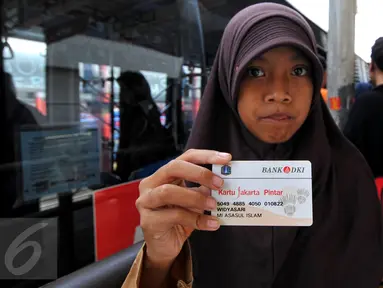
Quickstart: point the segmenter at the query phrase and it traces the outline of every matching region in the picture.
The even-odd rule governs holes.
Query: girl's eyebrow
[[[267,61],[267,59],[265,59],[261,54],[260,56],[256,56],[250,60],[252,61],[249,62],[250,66],[252,63],[252,62],[257,61]]]
[[[298,61],[302,61],[307,62],[309,61],[305,55],[301,52],[300,51],[296,51],[290,58],[290,60],[295,62]],[[267,59],[262,55],[258,56],[255,56],[249,63],[250,66],[252,62],[257,61],[266,61],[267,63]]]
[[[258,56],[257,56],[252,59],[253,61],[256,60],[264,60],[266,59],[262,56],[264,55],[260,55]]]
[[[308,61],[307,57],[304,56],[303,53],[302,53],[298,51],[294,53],[295,54],[291,56],[290,59],[290,60],[295,61]]]

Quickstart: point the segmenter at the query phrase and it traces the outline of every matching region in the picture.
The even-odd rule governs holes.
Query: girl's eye
[[[293,69],[292,74],[295,76],[304,76],[308,75],[309,71],[308,72],[308,68],[304,67],[297,67]]]
[[[255,67],[249,67],[248,70],[248,75],[252,77],[263,77],[265,74],[263,70],[259,68]]]

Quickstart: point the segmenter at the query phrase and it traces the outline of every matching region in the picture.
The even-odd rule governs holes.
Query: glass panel
[[[24,1],[8,1],[2,4],[2,38],[3,47],[2,72],[4,97],[0,99],[6,113],[2,117],[6,118],[6,151],[9,159],[2,163],[1,175],[5,180],[0,198],[0,217],[22,217],[46,215],[67,220],[59,222],[60,235],[58,263],[62,263],[57,276],[61,276],[101,258],[95,238],[100,231],[97,225],[95,191],[113,191],[104,189],[145,177],[181,153],[195,117],[201,96],[201,74],[205,67],[204,45],[197,1],[143,0],[97,2],[91,1],[61,1],[28,0]],[[137,231],[125,239],[143,239],[130,218],[121,220],[122,210],[135,211],[134,203],[127,208],[111,210],[103,216],[113,226],[113,219],[117,219],[115,225],[130,225]],[[126,240],[121,246],[112,247],[114,253],[134,243]]]

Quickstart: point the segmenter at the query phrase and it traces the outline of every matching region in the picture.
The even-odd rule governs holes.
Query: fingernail
[[[213,176],[212,182],[214,186],[219,188],[223,185],[224,181],[223,179],[217,176]]]
[[[210,197],[208,197],[206,201],[206,209],[210,210],[214,210],[216,207],[216,200],[214,198]]]
[[[222,152],[219,152],[218,155],[218,157],[222,158],[226,158],[225,159],[230,157],[230,154]]]
[[[217,229],[219,226],[219,222],[216,220],[208,220],[207,223],[208,227],[213,229]]]

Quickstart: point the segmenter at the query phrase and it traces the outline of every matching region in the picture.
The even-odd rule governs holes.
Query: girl
[[[320,94],[323,70],[317,55],[314,35],[305,19],[294,11],[284,6],[270,3],[252,5],[235,15],[225,30],[188,145],[188,151],[141,182],[137,204],[146,241],[122,287],[241,287],[266,288],[297,287],[324,288],[334,287],[377,288],[383,272],[382,261],[381,212],[372,175],[363,158],[338,130]],[[228,226],[220,227],[217,218],[202,212],[216,209],[216,202],[210,195],[210,189],[219,189],[224,182],[205,165],[227,163],[232,160],[308,160],[312,163],[313,211],[313,225],[309,227],[239,227]],[[185,181],[199,183],[200,187],[188,188]]]

